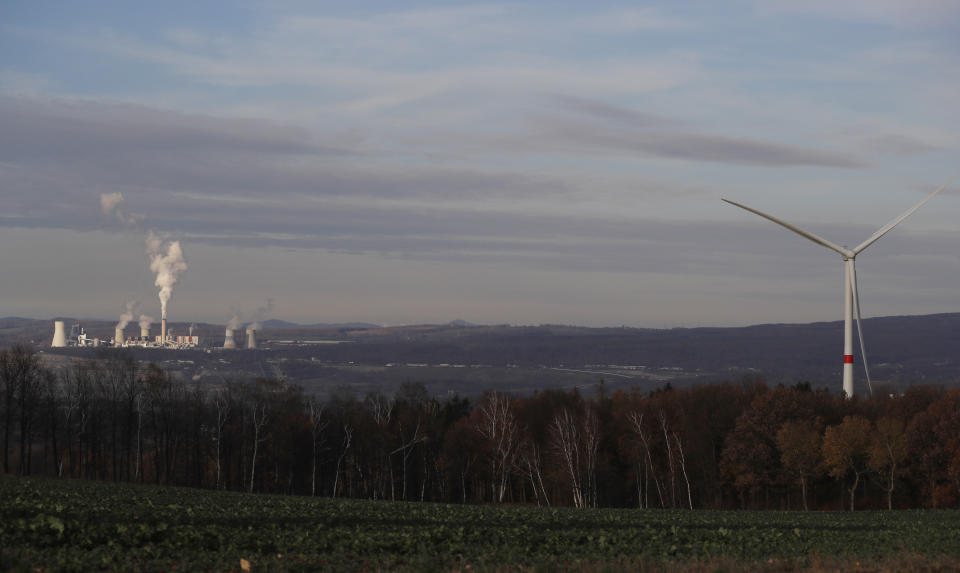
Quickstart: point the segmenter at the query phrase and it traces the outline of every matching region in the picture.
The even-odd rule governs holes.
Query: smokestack
[[[147,235],[147,252],[150,259],[150,269],[156,273],[155,285],[160,288],[158,295],[161,303],[161,317],[166,319],[168,303],[172,295],[172,288],[177,281],[180,274],[187,270],[187,267],[179,241],[168,241],[151,231]],[[162,329],[162,338],[167,331]]]
[[[229,328],[225,332],[225,339],[224,343],[223,348],[227,348],[232,349],[236,348],[236,345],[234,337],[234,330]]]
[[[52,342],[50,347],[66,347],[66,343],[65,326],[64,321],[57,320],[59,321],[55,321],[55,330]]]
[[[167,320],[165,316],[161,318],[161,343],[165,343],[166,342]]]
[[[252,329],[246,329],[247,340],[247,344],[246,349],[257,349],[256,343],[255,334],[256,331]]]
[[[124,329],[118,326],[115,329],[114,345],[119,346],[123,343],[124,339]]]

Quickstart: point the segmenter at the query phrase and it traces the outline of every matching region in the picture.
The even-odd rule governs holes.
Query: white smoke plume
[[[139,301],[127,301],[125,304],[120,316],[120,320],[116,326],[119,329],[124,329],[129,323],[133,321],[135,316],[139,313],[140,307]]]
[[[230,330],[237,330],[240,326],[242,322],[242,314],[236,313],[230,320],[227,325],[226,328]]]
[[[150,259],[150,268],[156,275],[155,286],[159,287],[159,296],[161,304],[161,318],[167,318],[167,305],[172,295],[172,289],[181,274],[185,271],[187,267],[179,241],[169,241],[150,231],[146,237],[147,253]]]
[[[139,325],[141,329],[149,329],[151,325],[154,320],[151,316],[144,314],[140,314],[139,319]]]
[[[247,327],[247,329],[259,331],[262,327],[262,323],[268,314],[273,311],[274,306],[274,302],[272,298],[268,298],[263,306],[259,307],[253,314],[252,321]]]
[[[136,227],[145,217],[139,214],[128,212],[124,206],[125,200],[121,192],[115,192],[113,193],[102,193],[99,197],[102,212],[106,215],[114,217],[126,227]]]

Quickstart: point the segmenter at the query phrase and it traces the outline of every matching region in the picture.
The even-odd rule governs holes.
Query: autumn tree
[[[870,455],[872,424],[865,417],[853,415],[844,417],[843,421],[838,425],[827,427],[823,440],[822,450],[825,465],[830,475],[839,480],[852,477],[848,490],[850,494],[850,511],[855,510],[855,494],[862,478],[869,468],[868,464]]]
[[[960,465],[954,461],[960,448],[960,388],[954,388],[944,393],[923,412],[914,417],[908,429],[911,471],[921,481],[921,485],[933,508],[949,506],[960,500]]]
[[[820,391],[811,392],[794,388],[779,387],[768,391],[761,390],[737,420],[734,429],[727,434],[721,462],[725,475],[741,493],[769,492],[770,488],[780,483],[783,476],[780,453],[776,439],[777,433],[786,421],[811,419],[819,415],[828,423],[836,417],[837,398]]]
[[[807,494],[809,480],[817,474],[820,468],[822,458],[821,453],[822,438],[819,421],[813,420],[789,420],[782,425],[776,436],[781,461],[785,471],[799,481],[801,486],[803,509],[809,510]]]
[[[890,417],[881,417],[876,423],[870,446],[869,457],[869,467],[875,474],[878,481],[887,493],[887,501],[888,509],[893,509],[892,497],[907,454],[907,436],[904,421]]]

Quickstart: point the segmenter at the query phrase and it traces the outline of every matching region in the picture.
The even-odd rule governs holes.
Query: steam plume
[[[150,259],[150,269],[156,273],[155,286],[159,287],[159,296],[161,304],[161,318],[167,318],[167,304],[171,297],[173,287],[180,275],[187,267],[179,241],[168,241],[158,236],[151,230],[147,236],[146,242],[147,246],[147,253]]]
[[[129,301],[125,303],[123,311],[121,312],[120,319],[116,327],[118,329],[124,329],[130,322],[134,320],[135,315],[139,313],[140,304],[139,301]]]
[[[251,330],[261,330],[262,326],[262,322],[266,317],[274,309],[274,302],[272,298],[266,300],[264,305],[260,307],[255,311],[251,322],[247,328]]]
[[[125,200],[121,192],[113,193],[102,193],[99,197],[102,212],[106,215],[115,217],[119,221],[126,227],[134,227],[146,217],[142,215],[128,212],[124,206]]]
[[[139,325],[141,329],[149,329],[154,319],[150,316],[144,314],[140,314],[139,319]]]
[[[242,316],[240,313],[236,313],[229,321],[226,328],[230,330],[235,330],[239,329],[242,321]]]

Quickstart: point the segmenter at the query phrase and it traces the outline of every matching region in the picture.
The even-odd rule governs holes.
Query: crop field
[[[613,570],[715,570],[703,565],[721,563],[781,571],[806,568],[822,561],[877,568],[906,556],[923,571],[953,570],[960,562],[960,513],[953,511],[927,511],[834,513],[693,511],[472,506],[383,502],[261,495],[77,481],[0,477],[0,570],[39,571],[147,570],[152,571],[471,570],[606,570],[611,563]]]

